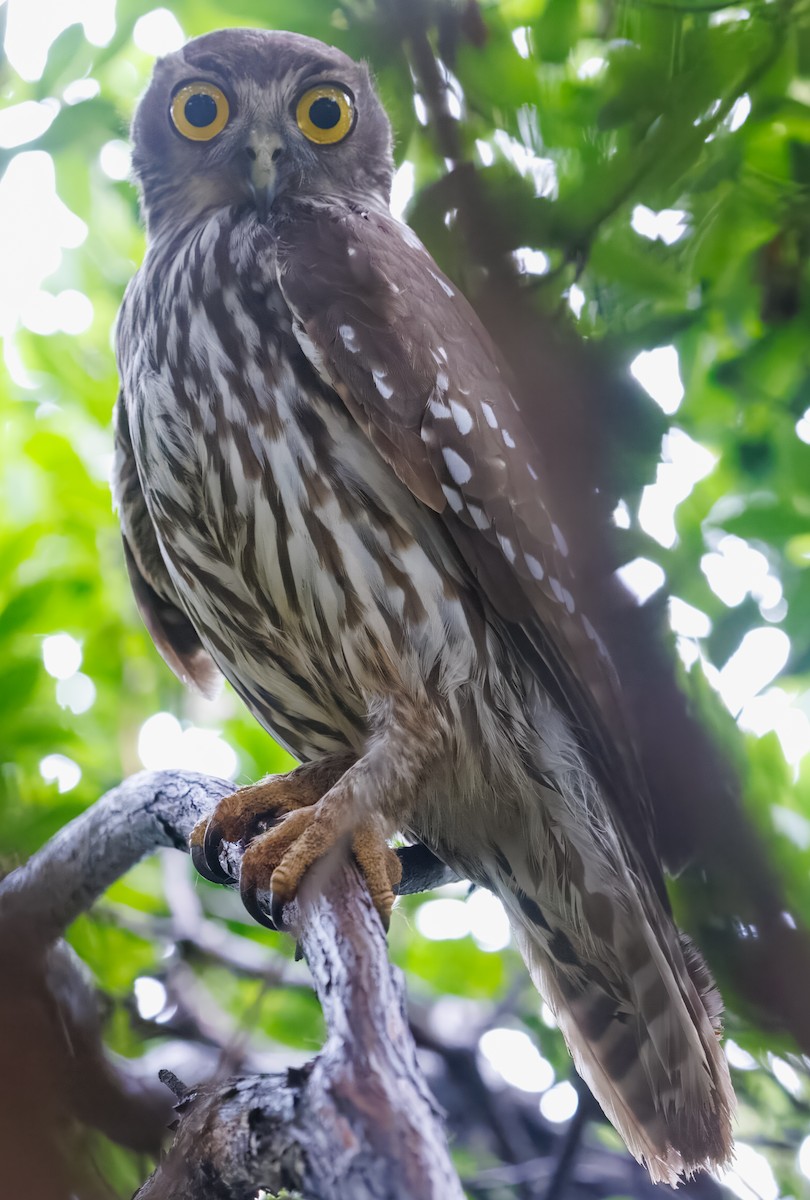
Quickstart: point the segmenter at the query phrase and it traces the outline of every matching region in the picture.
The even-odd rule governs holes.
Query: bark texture
[[[178,1119],[174,1144],[138,1195],[139,1199],[248,1200],[263,1189],[273,1194],[283,1188],[322,1200],[462,1200],[462,1188],[449,1158],[442,1122],[419,1067],[405,1012],[402,979],[388,961],[384,932],[360,876],[350,861],[334,862],[284,915],[298,939],[324,1012],[329,1037],[320,1054],[305,1067],[274,1075],[220,1078],[191,1091],[168,1075],[164,1081],[175,1094]],[[86,1064],[75,1061],[75,1030],[85,1030],[82,1054],[96,1064],[78,1106],[70,1100],[70,1085],[51,1119],[58,1124],[68,1113],[130,1144],[153,1144],[167,1104],[150,1089],[134,1088],[122,1068],[113,1066],[101,1053],[99,1024],[86,1019],[88,984],[82,968],[59,940],[69,924],[143,856],[164,845],[186,849],[191,830],[232,787],[227,782],[183,771],[137,774],[110,792],[64,829],[25,865],[0,882],[0,940],[37,981],[35,989],[61,1046],[68,1080],[86,1076]],[[420,850],[405,852],[406,891],[444,880],[445,872]],[[58,1178],[32,1192],[28,1195],[59,1196]],[[230,849],[232,873],[238,878],[240,851]],[[139,1137],[127,1136],[130,1123],[139,1127]]]

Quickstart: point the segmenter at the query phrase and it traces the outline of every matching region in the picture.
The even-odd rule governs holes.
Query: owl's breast
[[[134,446],[147,503],[174,585],[194,625],[222,670],[264,723],[300,754],[307,755],[347,744],[362,746],[368,705],[381,691],[420,688],[431,676],[449,689],[476,675],[481,619],[440,521],[398,479],[301,351],[274,279],[235,271],[234,254],[213,246],[204,260],[192,254],[165,276],[158,304],[130,298],[129,309],[142,315],[124,379]],[[217,288],[211,284],[210,259],[223,265]]]

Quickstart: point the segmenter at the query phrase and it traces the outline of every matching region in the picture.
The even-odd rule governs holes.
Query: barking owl
[[[565,536],[544,506],[541,460],[499,357],[471,307],[409,229],[390,215],[391,131],[366,69],[319,41],[286,33],[236,29],[203,36],[159,61],[133,122],[133,164],[148,230],[147,257],[126,293],[116,333],[121,392],[116,412],[115,493],[134,593],[157,647],[178,676],[205,691],[224,674],[261,724],[303,763],[295,772],[228,797],[194,839],[195,860],[211,878],[224,878],[218,852],[223,840],[248,842],[239,885],[256,915],[256,889],[271,886],[277,916],[309,867],[337,845],[350,843],[380,914],[387,921],[400,868],[385,839],[398,830],[422,840],[459,873],[501,897],[532,976],[558,1020],[576,1063],[610,1119],[655,1180],[667,1181],[728,1159],[733,1095],[718,1038],[720,1004],[703,961],[672,923],[641,777],[617,719],[616,687],[600,636],[572,598]]]

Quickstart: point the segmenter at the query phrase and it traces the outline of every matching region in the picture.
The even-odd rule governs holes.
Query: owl
[[[719,1038],[720,1002],[703,961],[673,923],[653,835],[645,786],[620,720],[621,698],[600,635],[573,599],[566,536],[544,504],[541,458],[505,366],[469,304],[408,227],[390,215],[391,130],[366,68],[319,41],[287,33],[233,29],[202,36],[159,61],[132,123],[133,165],[149,238],[146,257],[125,296],[116,331],[119,372],[114,489],[133,589],[147,627],[170,668],[205,693],[224,675],[259,722],[303,764],[297,770],[228,796],[193,838],[194,861],[211,879],[225,879],[219,853],[223,840],[246,845],[239,882],[246,905],[262,921],[256,892],[271,888],[276,924],[304,875],[338,847],[351,848],[382,919],[388,921],[400,866],[387,841],[396,830],[422,841],[458,873],[501,898],[533,980],[557,1018],[578,1069],[628,1146],[656,1181],[670,1181],[728,1159],[733,1096]]]

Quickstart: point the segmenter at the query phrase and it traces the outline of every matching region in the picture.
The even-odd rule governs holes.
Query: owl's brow
[[[326,57],[317,58],[307,57],[306,61],[284,63],[285,69],[280,75],[281,79],[290,75],[295,75],[302,70],[307,70],[307,81],[311,76],[319,82],[319,77],[335,74],[336,66],[334,61]],[[221,76],[223,69],[223,62],[221,56],[203,53],[193,58],[185,58],[189,65],[195,69],[214,72]],[[260,78],[256,77],[256,81],[264,84],[268,81],[265,74]]]
[[[203,54],[193,60],[186,59],[190,67],[195,69],[199,69],[221,75],[223,66],[221,58],[215,55],[207,55]]]
[[[338,69],[338,65],[333,60],[323,59],[313,61],[308,60],[300,65],[299,72],[302,68],[306,70],[306,74],[303,78],[308,82],[311,80],[318,82],[327,77],[331,80],[338,78],[344,73]],[[295,74],[298,73],[293,69],[288,73]]]

